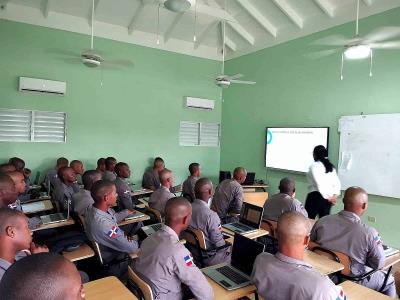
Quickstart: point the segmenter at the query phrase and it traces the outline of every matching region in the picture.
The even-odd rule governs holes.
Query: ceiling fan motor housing
[[[193,5],[194,5],[195,0],[166,0],[164,3],[164,7],[169,10],[175,12],[179,13],[187,11]]]

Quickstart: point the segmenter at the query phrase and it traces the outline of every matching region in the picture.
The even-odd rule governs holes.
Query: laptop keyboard
[[[252,230],[254,229],[248,226],[244,225],[243,225],[239,223],[235,223],[231,224],[233,227],[246,231]]]
[[[162,228],[162,224],[155,224],[150,226],[152,227],[154,231],[157,231],[161,229]]]
[[[224,267],[217,268],[216,271],[217,271],[228,278],[232,281],[237,284],[241,284],[249,281],[249,279],[236,272],[233,270],[228,266],[222,266]]]

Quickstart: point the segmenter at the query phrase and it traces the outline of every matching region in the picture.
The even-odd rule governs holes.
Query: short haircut
[[[241,174],[242,174],[246,175],[247,173],[246,169],[242,167],[238,167],[234,169],[233,176],[236,179],[238,179]]]
[[[198,163],[191,163],[189,166],[189,171],[192,176],[196,171],[197,171],[200,166],[200,164]]]
[[[13,187],[15,186],[14,182],[11,177],[7,174],[3,173],[0,173],[0,189],[9,188],[9,187]]]
[[[99,175],[101,179],[101,174],[99,171],[95,170],[88,170],[87,172],[86,170],[82,176],[82,182],[85,188],[90,190],[93,184],[93,183],[97,181],[96,178],[98,178]]]
[[[277,225],[277,231],[278,239],[279,243],[286,243],[290,245],[294,245],[302,242],[305,236],[309,235],[311,228],[310,222],[305,216],[298,212],[293,211],[287,212],[281,215],[278,220]]]
[[[104,196],[110,192],[115,185],[113,182],[106,180],[99,180],[94,183],[91,189],[91,195],[95,203],[99,203],[103,200]]]
[[[161,163],[164,164],[164,160],[160,157],[156,157],[154,160],[154,164],[153,165],[155,166]]]
[[[114,168],[115,173],[119,176],[122,169],[122,168],[126,166],[127,167],[129,167],[127,163],[123,162],[118,162],[115,166],[115,170]]]
[[[112,157],[107,157],[105,160],[105,164],[106,168],[116,163],[117,162],[116,158]]]
[[[61,182],[64,182],[64,173],[68,170],[72,170],[72,168],[65,166],[66,167],[62,167],[58,169],[57,174],[58,177]]]
[[[72,167],[76,165],[83,165],[83,163],[79,160],[72,160],[70,163],[70,167]]]
[[[57,165],[58,166],[62,166],[60,165],[67,166],[68,166],[69,160],[64,157],[60,157],[61,158],[58,158],[56,163]]]
[[[65,299],[67,293],[65,286],[59,283],[69,279],[67,266],[72,263],[62,256],[54,253],[40,253],[25,257],[15,262],[7,271],[4,275],[0,283],[0,291],[1,299],[6,300],[32,300],[36,299],[45,300],[60,300]],[[18,288],[15,284],[18,283]]]
[[[200,198],[203,193],[207,192],[208,188],[207,188],[208,186],[212,188],[212,183],[210,179],[208,178],[199,178],[201,179],[197,180],[194,188],[196,198]]]
[[[99,158],[97,161],[97,165],[98,167],[103,164],[105,164],[105,158]]]
[[[24,160],[20,159],[22,158],[15,157],[13,157],[9,159],[9,163],[15,166],[16,170],[19,171],[23,171],[24,167],[25,169],[25,164]]]
[[[292,179],[288,177],[282,178],[279,185],[279,189],[281,193],[291,194],[295,192],[295,181]]]
[[[171,177],[172,171],[168,169],[166,169],[166,168],[162,170],[159,174],[160,182],[162,183],[166,181],[167,179]]]
[[[165,207],[165,221],[167,225],[172,224],[179,221],[180,220],[184,217],[188,215],[188,210],[192,209],[191,208],[191,204],[186,198],[182,197],[175,197],[168,200]]]
[[[7,163],[3,163],[5,164],[0,164],[0,172],[3,173],[11,172],[16,170],[15,166],[13,164]]]
[[[7,226],[11,224],[15,224],[16,220],[20,218],[26,218],[25,216],[22,212],[6,207],[2,207],[4,208],[0,208],[0,234],[1,236],[4,232]]]

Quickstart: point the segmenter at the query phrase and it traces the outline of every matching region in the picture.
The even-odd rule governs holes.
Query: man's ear
[[[14,238],[14,237],[16,233],[16,228],[13,226],[7,226],[5,230],[5,231],[7,235],[8,236],[12,238]]]
[[[364,203],[362,205],[362,209],[365,210],[366,209],[366,205],[368,204]]]
[[[308,236],[305,236],[304,241],[304,246],[307,247],[310,241],[310,235],[306,235]]]

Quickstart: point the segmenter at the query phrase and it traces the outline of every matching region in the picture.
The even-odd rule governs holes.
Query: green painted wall
[[[184,108],[184,96],[193,96],[213,99],[219,99],[219,90],[209,78],[218,73],[219,67],[218,62],[97,38],[95,40],[95,47],[103,51],[106,57],[132,59],[136,65],[133,69],[113,70],[103,70],[103,86],[100,85],[101,75],[99,69],[91,69],[66,61],[60,56],[51,53],[51,49],[63,49],[79,53],[82,49],[86,49],[89,43],[89,36],[7,21],[0,20],[0,107],[66,112],[68,121],[67,142],[62,144],[46,143],[18,143],[0,142],[0,162],[14,155],[25,159],[28,167],[34,170],[45,170],[53,166],[57,157],[64,156],[70,159],[82,159],[88,169],[94,167],[98,157],[112,155],[130,164],[133,171],[131,181],[140,182],[143,171],[149,164],[153,157],[160,156],[165,159],[167,167],[175,171],[177,183],[187,177],[187,166],[191,161],[201,162],[204,175],[217,178],[220,162],[220,149],[209,147],[180,147],[178,139],[180,120],[220,122],[221,116],[221,104],[218,100],[213,111],[190,110]],[[67,95],[63,97],[18,92],[18,76],[67,81]]]
[[[239,164],[257,173],[256,177],[265,179],[266,171],[264,164],[264,144],[265,126],[327,126],[331,127],[330,138],[330,157],[336,165],[338,160],[339,136],[337,129],[338,119],[344,115],[383,113],[400,113],[400,90],[399,86],[400,70],[400,50],[376,51],[374,57],[374,77],[368,78],[369,61],[345,62],[345,77],[343,81],[339,80],[340,64],[339,54],[316,60],[307,59],[304,55],[315,50],[308,45],[314,40],[333,34],[344,34],[350,37],[354,31],[354,24],[348,24],[296,40],[229,61],[227,67],[227,74],[244,73],[247,79],[258,81],[256,86],[232,86],[224,93],[222,124],[221,169],[232,169]],[[399,247],[398,220],[400,212],[400,199],[371,196],[367,215],[376,217],[377,222],[370,224],[378,228],[386,243]],[[364,19],[360,22],[361,35],[379,26],[400,25],[400,8]],[[305,176],[269,170],[266,177],[270,185],[269,193],[276,193],[279,179],[289,174],[297,180],[297,197],[303,202],[307,193],[307,184]],[[338,211],[342,206],[341,200],[333,211]]]

